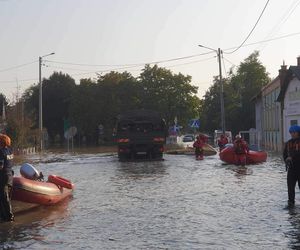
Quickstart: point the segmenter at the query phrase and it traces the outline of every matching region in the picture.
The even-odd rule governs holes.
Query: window
[[[291,126],[298,125],[298,124],[297,120],[291,120],[290,123]]]

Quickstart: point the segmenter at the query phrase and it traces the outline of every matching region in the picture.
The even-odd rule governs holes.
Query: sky
[[[201,98],[212,84],[213,77],[219,74],[218,62],[214,51],[197,46],[200,44],[215,49],[221,48],[225,53],[221,64],[224,77],[232,66],[235,71],[239,64],[255,50],[260,52],[260,60],[272,79],[276,77],[283,62],[287,65],[296,65],[300,50],[300,0],[270,0],[261,18],[245,44],[257,43],[253,45],[243,46],[234,53],[227,54],[244,41],[260,16],[267,0],[244,1],[240,0],[190,0],[0,0],[0,90],[11,102],[29,87],[38,83],[39,73],[38,57],[54,52],[54,55],[43,57],[42,77],[47,78],[55,71],[66,73],[75,79],[77,84],[81,78],[96,78],[96,72],[104,74],[112,70],[122,72],[127,71],[138,77],[144,64],[173,59],[179,59],[157,64],[174,72],[192,76],[191,84],[198,87],[198,96]],[[256,43],[272,39],[272,41]]]

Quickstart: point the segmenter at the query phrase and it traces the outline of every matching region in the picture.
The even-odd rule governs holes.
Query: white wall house
[[[263,142],[262,143],[265,148],[269,150],[280,151],[282,146],[281,137],[281,129],[280,122],[281,118],[280,103],[276,102],[280,92],[280,80],[279,76],[272,81],[262,89],[262,134],[263,134],[262,138]]]
[[[282,114],[281,110],[281,106],[277,99],[279,95],[281,88],[281,78],[280,76],[282,72],[287,70],[284,64],[279,71],[279,75],[269,83],[261,89],[260,93],[253,99],[255,102],[256,124],[256,128],[258,135],[259,145],[265,149],[275,151],[282,151],[282,139],[281,118]]]
[[[300,65],[297,66],[291,66],[286,77],[284,82],[279,96],[278,101],[280,101],[282,105],[282,109],[283,119],[282,121],[283,125],[283,143],[290,139],[290,135],[288,131],[290,126],[295,125],[300,125]]]
[[[281,152],[285,142],[290,139],[290,135],[288,131],[291,125],[300,125],[300,56],[297,59],[297,66],[291,66],[287,69],[286,65],[282,65],[278,76],[268,84],[262,88],[259,94],[254,98],[256,109],[256,130],[261,133],[261,144],[264,149]]]

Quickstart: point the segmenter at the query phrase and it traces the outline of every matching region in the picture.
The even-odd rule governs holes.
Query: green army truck
[[[116,133],[116,137],[118,148],[118,156],[120,161],[129,160],[133,160],[142,158],[159,160],[163,158],[164,146],[166,139],[167,132],[166,128],[166,124],[164,120],[159,113],[154,111],[148,110],[133,110],[120,115],[117,118]]]

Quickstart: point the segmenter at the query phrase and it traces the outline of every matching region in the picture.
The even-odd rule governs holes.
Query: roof
[[[300,66],[290,66],[287,72],[286,76],[283,81],[283,84],[277,99],[276,101],[278,102],[282,102],[284,99],[285,94],[287,90],[289,84],[293,77],[294,76],[298,78],[300,81]]]
[[[271,81],[260,89],[260,90],[256,95],[251,98],[251,101],[261,100],[259,99],[261,98],[264,91],[277,81],[278,81],[279,77],[278,75],[277,77],[276,77]]]

